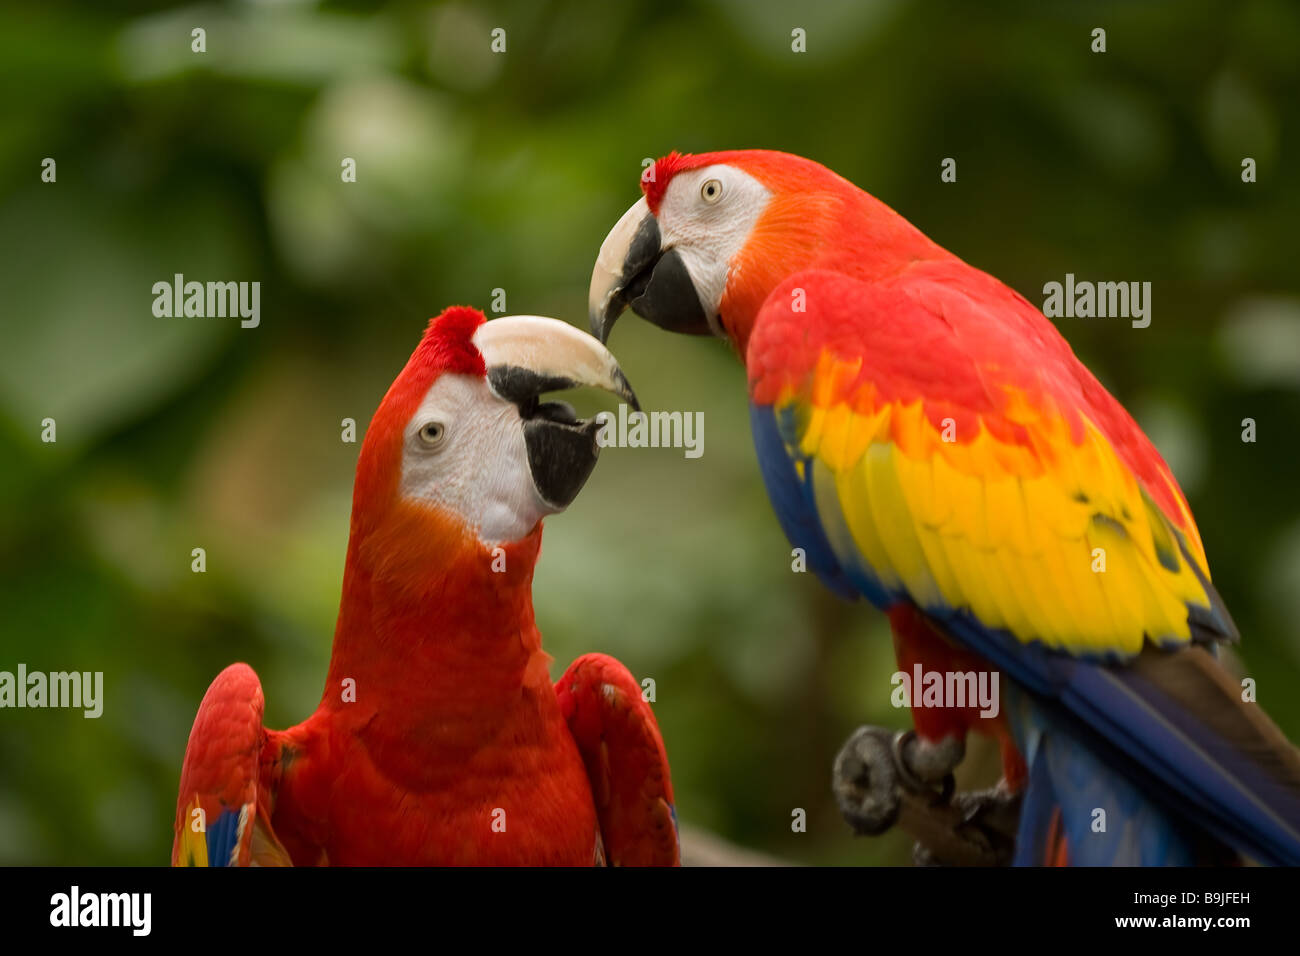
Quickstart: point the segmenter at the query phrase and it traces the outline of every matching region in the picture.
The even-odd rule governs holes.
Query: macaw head
[[[479,550],[530,538],[544,516],[564,510],[574,499],[593,470],[597,455],[597,421],[579,419],[567,402],[542,400],[546,393],[588,385],[610,391],[636,407],[636,398],[612,355],[592,337],[559,320],[537,316],[509,316],[486,321],[481,311],[454,306],[431,320],[419,345],[384,397],[366,433],[359,458],[353,504],[352,537],[376,562],[409,564],[414,573],[427,559],[467,547]]]
[[[800,156],[765,150],[740,150],[691,155],[669,154],[644,171],[641,184],[644,195],[624,214],[602,244],[593,272],[589,296],[591,332],[605,342],[617,317],[627,308],[654,324],[672,332],[727,337],[743,355],[754,318],[769,293],[791,274],[810,267],[833,268],[866,278],[885,274],[916,258],[943,252],[894,211],[820,164]]]

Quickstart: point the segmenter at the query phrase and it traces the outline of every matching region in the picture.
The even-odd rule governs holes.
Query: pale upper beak
[[[496,394],[511,401],[535,398],[546,392],[582,387],[595,387],[619,396],[637,410],[639,406],[629,383],[613,355],[593,337],[560,320],[536,315],[502,316],[484,323],[475,333],[474,342],[484,360],[490,385]]]
[[[668,331],[690,334],[713,335],[698,294],[683,260],[676,250],[664,247],[657,221],[644,197],[625,212],[603,242],[594,267],[589,292],[589,320],[591,332],[602,342],[606,341],[618,316],[629,307],[644,319]]]

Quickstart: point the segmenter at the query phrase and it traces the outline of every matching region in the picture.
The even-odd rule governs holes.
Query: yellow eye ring
[[[723,189],[721,181],[717,179],[710,179],[703,183],[701,190],[701,197],[706,203],[713,204],[718,202],[721,198],[723,193]]]

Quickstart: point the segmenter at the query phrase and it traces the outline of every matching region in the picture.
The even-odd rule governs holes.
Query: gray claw
[[[1001,784],[989,790],[954,794],[953,770],[965,755],[965,742],[952,736],[936,743],[923,740],[912,731],[901,732],[870,726],[858,728],[835,757],[832,788],[843,816],[857,834],[878,835],[896,824],[916,840],[912,861],[917,865],[1004,865],[1012,860],[1021,798]]]
[[[844,818],[857,834],[878,835],[895,825],[900,809],[900,780],[893,754],[893,731],[877,727],[860,727],[840,750],[834,763],[832,788]]]

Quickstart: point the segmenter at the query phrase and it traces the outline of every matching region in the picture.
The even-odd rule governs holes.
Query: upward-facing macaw
[[[940,780],[962,756],[968,729],[986,730],[1002,742],[1005,792],[1024,792],[1014,858],[1021,863],[1182,863],[1223,859],[1223,846],[1260,861],[1300,864],[1300,756],[1216,659],[1216,646],[1239,636],[1215,589],[1192,513],[1170,470],[1136,423],[1078,360],[1054,326],[1020,294],[940,247],[887,206],[816,162],[792,155],[754,150],[663,157],[642,177],[643,196],[620,220],[601,246],[589,291],[592,331],[603,341],[625,307],[667,330],[729,339],[747,368],[752,426],[762,473],[783,529],[829,588],[848,597],[864,596],[888,612],[903,673],[998,671],[1005,692],[997,719],[981,719],[978,707],[912,708],[917,736],[895,741],[885,780]],[[867,780],[857,822],[870,830],[889,826],[899,807]]]
[[[258,678],[247,664],[232,664],[217,677],[203,699],[190,736],[180,782],[172,860],[175,865],[677,864],[679,855],[668,763],[655,718],[626,667],[602,653],[581,656],[552,688],[534,617],[531,590],[544,516],[568,507],[596,464],[598,422],[579,420],[564,402],[539,402],[543,393],[585,385],[609,390],[636,405],[631,389],[612,356],[590,336],[554,319],[518,315],[488,322],[473,308],[451,308],[435,319],[378,408],[363,441],[358,463],[341,604],[327,680],[319,707],[305,722],[282,732],[262,727],[263,697]]]

